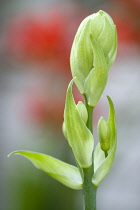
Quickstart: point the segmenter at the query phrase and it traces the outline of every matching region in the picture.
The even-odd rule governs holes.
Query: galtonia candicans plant
[[[117,36],[116,27],[110,16],[105,11],[100,11],[85,18],[80,25],[74,39],[71,52],[70,61],[72,74],[73,78],[69,85],[66,93],[66,97],[64,115],[64,120],[62,128],[65,137],[74,155],[78,167],[74,166],[52,157],[44,154],[26,151],[17,151],[13,152],[8,156],[15,154],[23,155],[31,161],[38,168],[42,170],[66,186],[76,190],[83,189],[84,207],[85,210],[96,210],[96,194],[98,187],[110,170],[115,156],[117,140],[116,139],[116,125],[114,105],[110,97],[107,96],[109,107],[108,119],[106,121],[102,116],[99,120],[97,128],[99,139],[99,143],[94,147],[94,140],[92,122],[92,116],[94,108],[97,104],[105,88],[108,78],[108,73],[115,59],[117,50]],[[72,91],[72,86],[74,82],[85,100],[85,103],[79,101],[76,106]]]

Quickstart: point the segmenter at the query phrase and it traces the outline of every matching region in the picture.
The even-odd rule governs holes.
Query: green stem
[[[96,193],[97,189],[92,183],[93,169],[92,165],[91,167],[83,169],[83,173],[84,181],[83,188],[84,204],[84,209],[87,210],[96,210]]]
[[[84,204],[84,209],[87,210],[96,210],[96,195],[97,187],[95,187],[92,183],[92,179],[94,172],[94,157],[93,160],[92,165],[88,168],[84,168],[83,171],[83,188]],[[88,115],[88,119],[87,124],[86,124],[90,131],[93,133],[93,126],[92,122],[93,122],[92,118],[93,114],[93,107],[89,106],[87,102],[86,96],[84,94],[86,108],[87,108]]]
[[[108,155],[108,152],[107,151],[103,152],[105,153],[105,159]]]

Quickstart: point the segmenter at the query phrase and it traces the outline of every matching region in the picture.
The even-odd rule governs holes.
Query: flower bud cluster
[[[73,77],[76,77],[75,82],[81,94],[85,94],[88,100],[88,104],[95,107],[106,85],[107,80],[108,72],[110,68],[114,62],[116,56],[117,46],[117,38],[116,27],[113,21],[109,15],[105,12],[100,10],[100,11],[91,15],[84,19],[80,25],[75,37],[72,47],[70,60],[71,68],[72,73]]]

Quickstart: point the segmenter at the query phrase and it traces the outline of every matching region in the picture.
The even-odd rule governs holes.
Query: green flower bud
[[[88,115],[87,110],[85,104],[83,104],[82,100],[81,102],[80,100],[76,106],[77,109],[79,113],[85,124],[86,124],[88,119]]]
[[[107,152],[103,152],[105,153],[105,157],[107,157],[108,158],[104,158],[104,155],[102,150],[101,149],[101,144],[99,143],[97,144],[95,149],[94,152],[94,174],[92,179],[92,183],[96,186],[99,186],[110,170],[111,168],[115,157],[117,144],[117,138],[116,121],[115,110],[114,105],[110,97],[108,95],[107,97],[109,105],[109,111],[107,123],[105,126],[105,131],[108,124],[110,132],[112,134],[109,134],[110,138],[110,148]],[[100,132],[100,134],[105,134],[102,130],[98,129]],[[101,120],[100,118],[99,122]],[[99,129],[99,124],[98,127]],[[104,123],[106,124],[106,122]],[[102,129],[102,126],[101,127]]]
[[[83,20],[79,27],[77,32],[72,46],[70,59],[71,69],[73,77],[76,77],[75,82],[77,86],[81,93],[86,95],[89,106],[96,106],[97,103],[106,85],[109,70],[114,61],[116,56],[117,46],[117,38],[116,27],[113,22],[113,21],[109,15],[103,11],[100,11],[96,13],[89,16]]]
[[[108,124],[104,118],[102,117],[101,117],[98,122],[98,133],[101,149],[105,152],[107,152],[110,148],[110,143],[111,133],[110,128]]]

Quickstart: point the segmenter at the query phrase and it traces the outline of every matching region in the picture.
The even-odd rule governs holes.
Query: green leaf
[[[102,151],[100,147],[100,143],[96,146],[94,154],[94,161],[95,173],[94,173],[92,181],[95,186],[99,186],[99,185],[108,173],[109,172],[114,160],[115,155],[116,151],[117,142],[116,125],[115,112],[113,103],[110,97],[108,95],[107,97],[109,104],[109,114],[108,121],[107,123],[109,124],[111,132],[110,147],[107,158],[106,159],[103,151]]]
[[[94,67],[90,72],[85,81],[85,93],[87,98],[88,104],[89,105],[93,107],[95,107],[103,92],[105,88],[107,81],[108,76],[108,72],[106,60],[103,52],[101,48],[93,37],[91,35],[91,40],[93,48],[94,54]]]
[[[66,127],[68,141],[72,149],[77,162],[81,168],[88,168],[91,164],[92,166],[92,154],[93,150],[94,142],[93,136],[89,129],[87,128],[83,120],[76,107],[72,92],[72,88],[73,80],[72,80],[69,85],[67,90],[65,107],[64,114],[64,120]]]
[[[32,152],[26,151],[17,151],[10,153],[9,156],[16,154],[21,155],[29,159],[38,169],[42,170],[49,175],[66,186],[70,188],[75,189],[77,190],[82,188],[82,179],[78,168],[52,157],[44,154]]]

